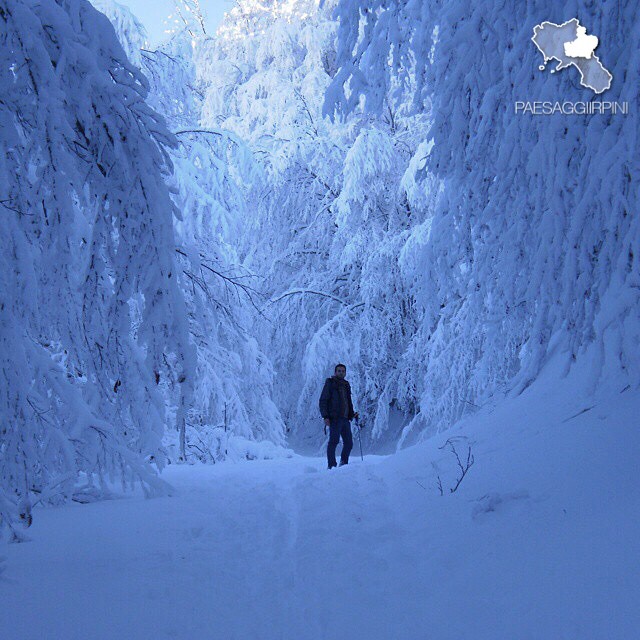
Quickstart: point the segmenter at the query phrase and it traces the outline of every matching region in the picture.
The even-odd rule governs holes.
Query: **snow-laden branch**
[[[303,294],[315,295],[327,298],[339,303],[351,310],[364,306],[364,302],[353,303],[353,304],[334,295],[323,292],[310,289],[294,289],[286,292],[268,301],[268,305],[273,304],[293,295],[305,295]]]

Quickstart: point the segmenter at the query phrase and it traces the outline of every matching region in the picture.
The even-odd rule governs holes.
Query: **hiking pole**
[[[361,460],[363,461],[362,445],[361,438],[361,432],[360,434],[361,428],[359,422],[359,417],[356,413],[355,420],[356,424],[358,428],[359,446],[360,444]]]

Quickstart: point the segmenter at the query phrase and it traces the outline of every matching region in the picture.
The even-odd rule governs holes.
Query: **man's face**
[[[344,367],[340,367],[340,366],[335,369],[335,376],[341,379],[344,379],[346,375],[346,368]]]

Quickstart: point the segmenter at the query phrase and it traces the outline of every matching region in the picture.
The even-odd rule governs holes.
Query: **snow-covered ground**
[[[324,459],[306,457],[204,466],[173,466],[163,475],[176,488],[172,497],[149,500],[138,497],[38,511],[27,543],[0,546],[0,636],[4,640],[201,639],[434,639],[575,639],[632,639],[640,628],[640,482],[638,470],[640,398],[636,390],[616,388],[615,382],[595,396],[584,396],[576,390],[586,387],[578,374],[559,382],[557,370],[549,366],[539,381],[517,398],[485,407],[456,428],[425,443],[389,457],[355,456],[349,466],[327,472]],[[455,494],[448,491],[457,474],[454,454],[440,448],[449,436],[465,456],[470,444],[475,461]],[[436,477],[440,474],[446,495],[440,496]]]

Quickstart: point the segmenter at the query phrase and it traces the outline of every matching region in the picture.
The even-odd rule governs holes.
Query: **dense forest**
[[[127,8],[109,0],[0,0],[0,370],[0,521],[16,539],[37,505],[93,501],[109,495],[115,481],[158,495],[167,489],[158,472],[169,463],[285,456],[288,450],[317,453],[324,443],[317,396],[336,362],[346,363],[368,451],[391,452],[438,434],[495,399],[517,396],[535,381],[552,355],[561,357],[565,376],[588,351],[596,354],[588,383],[595,392],[606,373],[637,389],[640,372],[640,226],[638,215],[640,32],[634,3],[526,3],[317,0],[238,0],[216,33],[207,33],[197,2],[186,1],[177,27],[157,49],[150,50],[143,26]],[[542,73],[530,28],[541,16],[556,23],[577,14],[607,44],[603,60],[616,80],[606,98],[634,106],[627,115],[525,117],[512,109],[516,100],[593,99],[572,73]]]

